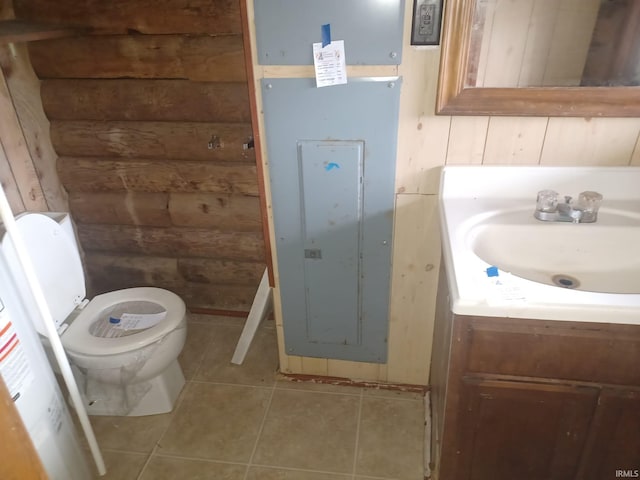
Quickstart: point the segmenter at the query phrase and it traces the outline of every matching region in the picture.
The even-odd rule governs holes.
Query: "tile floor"
[[[277,378],[277,345],[273,322],[267,321],[260,327],[243,366],[233,366],[229,362],[243,326],[242,319],[194,315],[190,319],[187,342],[180,360],[187,382],[174,411],[168,414],[144,417],[90,417],[109,470],[104,479],[113,480],[364,480],[423,480],[424,405],[421,395],[381,390],[292,382]]]

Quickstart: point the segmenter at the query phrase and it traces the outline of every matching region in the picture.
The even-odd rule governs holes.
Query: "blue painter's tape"
[[[321,26],[322,42],[322,46],[323,48],[330,44],[331,42],[331,35],[330,24],[326,24]]]
[[[325,166],[325,170],[328,171],[330,171],[334,169],[339,169],[340,167],[340,165],[336,163],[332,162]]]
[[[499,276],[499,271],[498,267],[492,266],[486,269],[486,273],[488,277],[495,277]]]

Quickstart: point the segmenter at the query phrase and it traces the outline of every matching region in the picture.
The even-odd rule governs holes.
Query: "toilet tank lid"
[[[69,315],[86,296],[85,280],[80,256],[74,239],[70,238],[68,230],[62,227],[57,221],[46,215],[37,213],[27,213],[16,218],[16,223],[42,289],[56,326],[59,327]],[[6,233],[2,239],[2,250],[17,286],[25,300],[25,306],[39,333],[46,335],[46,330],[37,311],[25,276],[10,238]]]

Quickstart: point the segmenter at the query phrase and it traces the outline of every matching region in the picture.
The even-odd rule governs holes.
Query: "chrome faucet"
[[[542,190],[538,192],[536,208],[534,212],[534,217],[541,221],[554,222],[593,223],[597,221],[597,215],[603,197],[600,193],[592,191],[585,191],[580,193],[576,204],[570,196],[564,196],[564,202],[557,201],[559,195],[556,191],[550,190]]]

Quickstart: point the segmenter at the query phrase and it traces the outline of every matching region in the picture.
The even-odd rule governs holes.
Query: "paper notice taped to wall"
[[[344,43],[343,39],[338,41],[333,41],[323,48],[321,42],[313,44],[313,54],[317,88],[347,83],[346,64]]]

